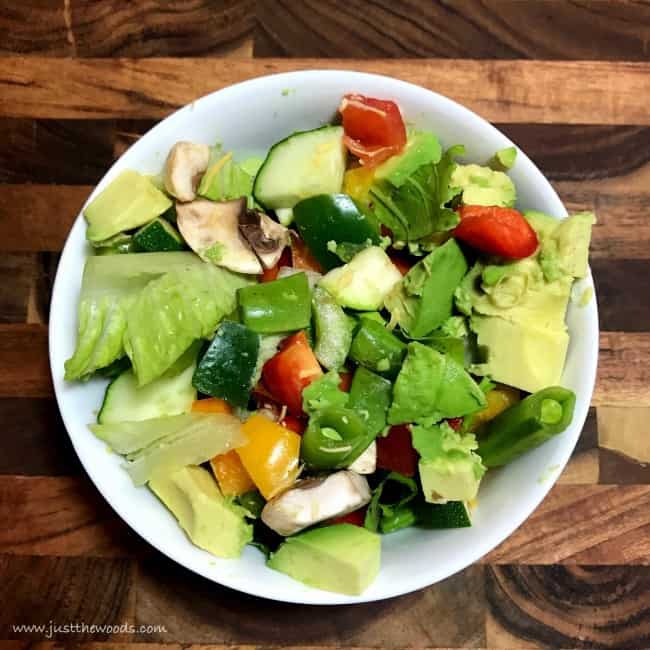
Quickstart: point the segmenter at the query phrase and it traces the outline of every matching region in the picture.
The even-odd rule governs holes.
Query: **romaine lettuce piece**
[[[206,263],[179,271],[172,271],[151,282],[141,291],[128,311],[126,329],[124,336],[124,347],[133,364],[134,372],[141,387],[161,375],[184,353],[195,340],[207,337],[214,332],[220,320],[235,309],[237,289],[251,283],[250,279]]]
[[[150,281],[173,269],[185,270],[205,264],[193,254],[185,252],[151,253],[89,257],[84,268],[78,312],[79,316],[78,338],[74,354],[65,364],[65,380],[85,379],[98,369],[105,367],[124,355],[123,336],[126,329],[126,315],[137,296]]]
[[[330,371],[311,383],[304,389],[302,394],[303,400],[303,409],[306,413],[311,414],[323,409],[334,407],[346,407],[349,397],[348,393],[341,391],[339,387],[341,380],[339,374],[335,371]]]
[[[232,152],[228,152],[209,166],[202,178],[197,191],[198,195],[214,201],[224,201],[236,199],[245,196],[249,197],[252,193],[253,181],[262,161],[252,158],[246,160],[239,164],[234,162]]]
[[[115,451],[127,455],[127,462],[124,467],[131,477],[135,485],[142,485],[155,478],[168,476],[177,470],[189,465],[198,465],[242,445],[247,441],[241,427],[241,422],[237,417],[227,414],[212,414],[190,413],[171,417],[139,421],[89,426],[95,435],[109,444]]]

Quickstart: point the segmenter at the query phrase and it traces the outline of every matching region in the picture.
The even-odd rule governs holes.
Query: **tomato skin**
[[[345,135],[344,142],[347,148],[360,159],[361,163],[366,167],[371,168],[383,162],[403,149],[407,141],[406,130],[398,105],[392,101],[367,97],[357,94],[345,94],[339,107],[342,118]]]
[[[414,476],[417,470],[418,460],[418,455],[412,444],[410,428],[406,425],[392,426],[386,438],[380,436],[376,439],[377,445],[377,467],[388,470],[395,471],[405,476],[410,477]]]
[[[349,372],[340,372],[340,378],[339,389],[344,392],[348,392],[349,393],[352,382],[353,377],[353,373]]]
[[[363,527],[365,520],[366,509],[365,507],[342,516],[336,518],[331,521],[331,525],[347,523],[361,527]]]
[[[303,434],[306,428],[306,422],[302,419],[291,415],[287,415],[278,423],[282,426],[289,430],[301,435]]]
[[[314,271],[322,274],[324,270],[309,250],[304,242],[299,236],[292,232],[291,235],[291,255],[293,268]]]
[[[455,418],[451,418],[446,420],[447,424],[455,431],[459,431],[461,428],[463,423],[463,419],[462,417],[459,417]]]
[[[260,279],[262,283],[270,282],[276,280],[278,276],[280,268],[285,267],[290,267],[292,262],[291,257],[291,248],[287,246],[283,251],[278,263],[273,267],[269,269],[264,269]]]
[[[537,250],[539,243],[536,232],[520,212],[514,209],[495,206],[483,206],[463,205],[459,211],[461,221],[452,233],[454,237],[485,253],[511,259],[520,259],[530,256]]]
[[[281,350],[264,365],[262,375],[264,384],[276,401],[287,406],[289,412],[294,415],[300,416],[302,412],[302,392],[305,387],[323,374],[320,366],[308,342],[305,332],[301,331],[284,340],[281,346]]]

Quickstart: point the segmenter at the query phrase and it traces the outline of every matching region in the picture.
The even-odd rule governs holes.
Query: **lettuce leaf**
[[[261,165],[262,161],[256,158],[250,158],[238,164],[233,159],[232,152],[228,152],[211,164],[203,176],[199,185],[197,193],[201,196],[214,201],[222,201],[235,199],[244,196],[251,197],[254,178]]]
[[[311,383],[304,389],[302,394],[303,400],[303,410],[310,415],[325,408],[336,407],[346,407],[349,398],[349,394],[340,390],[339,386],[341,379],[337,371],[330,371]]]
[[[139,294],[128,311],[124,336],[124,346],[131,361],[139,386],[144,385],[160,376],[186,351],[195,340],[207,337],[214,332],[220,320],[235,309],[237,289],[251,283],[251,279],[202,262],[200,264],[180,271],[172,271],[149,283]]]
[[[92,256],[87,259],[83,275],[78,312],[79,325],[77,342],[74,354],[65,364],[65,380],[86,379],[97,370],[106,367],[124,355],[123,336],[126,330],[127,314],[137,296],[150,281],[175,268],[183,269],[205,264],[192,253],[183,252],[173,253],[165,252],[107,256]]]

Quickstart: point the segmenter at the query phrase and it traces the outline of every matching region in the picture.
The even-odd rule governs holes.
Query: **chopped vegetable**
[[[302,393],[303,407],[303,411],[308,414],[312,414],[324,409],[331,407],[345,407],[349,399],[349,395],[340,388],[341,379],[338,373],[334,371],[331,371],[316,379],[305,388]]]
[[[347,316],[331,295],[323,287],[315,287],[312,296],[312,308],[314,316],[314,325],[316,342],[314,352],[320,363],[329,370],[339,370],[344,364],[351,346],[354,327],[354,320]]]
[[[265,364],[262,373],[264,383],[276,400],[287,406],[290,412],[295,415],[302,415],[302,397],[303,389],[323,374],[320,366],[310,346],[304,332],[299,332],[284,341],[279,352]]]
[[[208,145],[182,141],[176,143],[169,152],[165,165],[164,176],[164,186],[168,193],[184,203],[195,199],[198,181],[206,170],[208,166],[210,157],[210,149]]]
[[[292,331],[308,327],[311,320],[311,294],[306,275],[302,272],[285,278],[262,284],[245,287],[238,293],[241,319],[244,324],[255,332],[267,334]]]
[[[377,437],[377,467],[396,472],[410,478],[416,474],[418,461],[418,455],[413,446],[410,427],[406,425],[398,425],[390,428],[386,437]]]
[[[251,491],[255,488],[255,485],[244,467],[238,454],[234,449],[224,454],[218,455],[210,460],[210,464],[221,491],[226,496],[238,496]]]
[[[244,424],[241,428],[248,442],[236,450],[244,467],[262,495],[268,500],[294,483],[300,471],[299,462],[299,455],[301,440],[300,436],[276,423],[263,415],[253,414]]]
[[[385,429],[388,409],[392,400],[392,387],[391,382],[363,367],[358,367],[355,373],[350,389],[349,399],[346,406],[358,413],[364,421],[369,434],[377,435]]]
[[[360,327],[353,340],[350,351],[350,358],[356,362],[379,374],[389,377],[395,377],[399,371],[406,353],[407,346],[380,323],[363,317]]]
[[[496,467],[507,464],[525,452],[535,448],[552,437],[564,431],[572,420],[576,397],[572,391],[561,387],[548,387],[529,396],[506,410],[489,422],[485,435],[481,437],[478,453],[487,467]]]
[[[225,400],[213,397],[194,401],[191,408],[191,412],[202,413],[220,413],[231,414],[232,410],[231,406]]]

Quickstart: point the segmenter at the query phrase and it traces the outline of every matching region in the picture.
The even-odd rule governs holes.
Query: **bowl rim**
[[[102,496],[121,519],[143,539],[161,553],[182,566],[222,586],[254,596],[287,603],[328,605],[351,604],[378,601],[414,592],[446,579],[475,563],[513,534],[533,513],[554,485],[571,456],[585,423],[595,384],[599,345],[598,341],[599,327],[595,288],[589,308],[590,329],[594,340],[588,356],[589,362],[583,373],[585,390],[588,394],[585,407],[575,412],[571,426],[579,430],[573,442],[567,441],[563,448],[556,475],[545,483],[544,488],[529,500],[529,505],[521,516],[515,518],[497,534],[487,534],[480,544],[474,546],[469,562],[466,555],[446,563],[445,576],[432,578],[426,574],[422,574],[405,588],[399,586],[376,595],[352,597],[337,593],[318,590],[323,596],[318,600],[292,593],[282,594],[263,588],[264,581],[260,580],[259,589],[254,590],[240,586],[236,576],[226,575],[215,576],[168,550],[102,490],[95,467],[87,466],[71,432],[71,426],[62,407],[63,400],[62,387],[65,382],[54,374],[54,362],[57,321],[51,317],[57,310],[58,303],[64,300],[62,286],[64,282],[61,263],[72,248],[72,232],[83,218],[83,211],[87,205],[109,181],[124,156],[125,151],[105,172],[85,201],[71,227],[64,245],[52,290],[48,331],[48,354],[56,401],[67,433],[85,472]],[[469,120],[480,122],[483,129],[492,130],[511,145],[517,145],[491,123],[467,107],[441,94],[424,87],[390,76],[347,69],[333,69],[323,68],[270,74],[246,80],[209,93],[177,109],[145,133],[142,137],[153,138],[183,113],[219,94],[241,91],[272,79],[289,87],[294,80],[344,74],[350,78],[373,80],[431,95],[443,107],[454,110]],[[539,182],[544,183],[547,190],[566,215],[566,209],[553,187],[536,165],[518,146],[517,153],[529,163]],[[590,269],[585,280],[593,287],[593,280]]]

